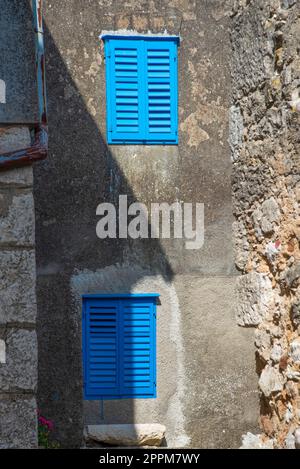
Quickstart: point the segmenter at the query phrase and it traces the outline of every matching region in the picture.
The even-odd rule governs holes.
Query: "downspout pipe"
[[[31,146],[23,149],[3,154],[0,154],[0,170],[27,165],[39,160],[46,159],[48,152],[48,134],[47,111],[46,85],[45,72],[44,34],[43,28],[42,9],[42,0],[32,0],[32,6],[35,37],[36,61],[37,91],[38,95],[38,123],[34,125],[34,138]]]

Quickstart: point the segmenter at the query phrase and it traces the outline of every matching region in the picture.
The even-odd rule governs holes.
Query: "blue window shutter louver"
[[[84,378],[84,397],[89,400],[131,398],[145,398],[156,397],[156,300],[157,294],[148,294],[132,295],[83,295],[83,356]]]
[[[138,41],[115,41],[111,40],[106,43],[107,73],[107,134],[109,143],[120,143],[133,140],[138,140],[142,139],[142,119],[143,117],[141,96],[142,74],[142,70],[140,65],[142,60],[142,44]]]
[[[155,361],[155,315],[153,303],[148,301],[142,301],[138,299],[132,299],[130,300],[124,300],[121,304],[122,317],[121,321],[123,332],[121,335],[120,360],[120,367],[123,371],[120,381],[121,391],[121,395],[126,395],[150,397],[154,397],[155,393],[155,371],[154,367]]]
[[[85,359],[84,374],[85,392],[86,396],[92,396],[101,389],[101,394],[105,399],[105,396],[117,396],[119,387],[118,364],[118,340],[119,334],[118,319],[119,313],[118,302],[114,301],[105,301],[99,302],[95,300],[84,302],[84,327],[83,331],[84,343],[84,361]]]
[[[138,37],[132,38],[106,36],[105,39],[107,107],[107,135],[108,143],[115,144],[178,144],[177,128],[178,123],[177,112],[177,50],[178,38],[158,37]]]
[[[145,54],[146,66],[146,94],[147,98],[146,103],[146,140],[169,143],[177,143],[177,47],[175,42],[153,41],[145,43],[146,50]]]

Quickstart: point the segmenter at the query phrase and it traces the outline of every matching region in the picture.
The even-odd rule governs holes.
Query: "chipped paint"
[[[85,70],[85,75],[86,75],[94,81],[95,77],[98,75],[100,68],[100,66],[99,61],[93,61],[90,66],[88,70],[86,72]]]
[[[94,103],[94,99],[92,97],[88,99],[87,104],[87,110],[88,108],[90,115],[91,113],[91,116],[95,117],[97,113],[97,111],[93,103]]]
[[[142,30],[147,30],[148,28],[148,17],[144,15],[145,16],[139,15],[133,15],[132,21],[133,19],[133,25],[135,29]]]
[[[221,139],[226,129],[227,119],[227,111],[225,107],[221,105],[221,97],[217,97],[217,99],[209,103],[204,103],[199,105],[199,109],[195,112],[191,114],[181,123],[180,128],[183,132],[187,133],[189,138],[188,145],[192,147],[198,147],[200,143],[209,139],[210,137],[208,132],[201,127],[203,126],[208,127],[213,126],[217,126],[218,137]]]
[[[187,142],[190,147],[197,147],[203,142],[209,139],[209,134],[199,126],[199,123],[197,117],[197,112],[191,114],[185,119],[183,123],[180,124],[180,130],[185,133],[187,133],[188,138],[188,142]]]

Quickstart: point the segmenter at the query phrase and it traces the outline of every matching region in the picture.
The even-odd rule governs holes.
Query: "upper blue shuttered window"
[[[82,329],[83,347],[84,391],[84,399],[91,400],[129,398],[156,398],[156,301],[158,294],[105,294],[101,295],[83,295],[83,325]]]
[[[178,144],[178,139],[177,56],[177,49],[180,38],[171,36],[117,36],[105,35],[101,37],[105,42],[107,114],[107,139],[109,144]]]

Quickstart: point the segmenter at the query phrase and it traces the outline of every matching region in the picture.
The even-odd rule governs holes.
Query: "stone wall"
[[[239,278],[237,286],[239,297],[237,312],[238,323],[242,326],[256,326],[255,337],[257,365],[261,395],[260,423],[262,434],[259,438],[247,435],[243,446],[294,448],[300,421],[300,286],[300,219],[299,215],[300,187],[300,153],[299,142],[300,110],[300,66],[299,49],[300,27],[300,3],[295,0],[244,0],[236,1],[232,19],[232,81],[233,85],[230,130],[230,139],[233,163],[234,230],[236,251],[236,265],[244,275]]]
[[[0,172],[0,448],[33,448],[37,447],[36,399],[37,373],[37,344],[35,326],[36,321],[35,268],[34,206],[32,192],[33,178],[31,166],[8,171]],[[30,145],[30,134],[27,127],[2,127],[0,131],[0,153],[16,150]]]

